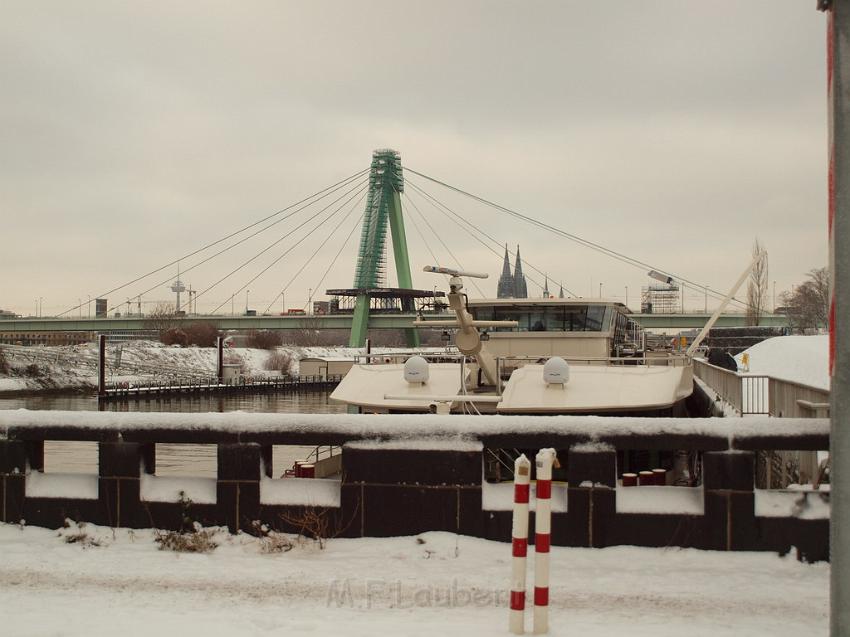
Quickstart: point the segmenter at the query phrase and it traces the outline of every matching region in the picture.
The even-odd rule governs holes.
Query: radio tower
[[[176,300],[175,313],[179,313],[181,310],[181,293],[187,290],[185,286],[180,279],[179,266],[178,267],[177,278],[171,286],[171,291],[176,293]]]

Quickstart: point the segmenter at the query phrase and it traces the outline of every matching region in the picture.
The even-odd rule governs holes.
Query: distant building
[[[19,316],[15,313],[10,311],[0,309],[0,320],[9,319],[13,319]]]
[[[497,298],[528,298],[527,283],[522,271],[522,268],[519,245],[517,248],[515,266],[513,274],[511,272],[508,249],[506,245],[504,257],[503,269],[497,285]]]

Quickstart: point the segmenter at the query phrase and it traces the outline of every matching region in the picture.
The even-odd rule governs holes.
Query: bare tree
[[[279,330],[250,330],[247,336],[247,346],[251,348],[266,349],[273,349],[281,345],[283,341],[282,336]]]
[[[144,323],[145,329],[156,331],[160,339],[170,330],[175,329],[180,325],[180,319],[175,310],[174,306],[169,303],[159,303],[146,317]]]
[[[303,346],[316,346],[321,344],[321,321],[318,317],[310,316],[301,319],[299,322],[299,327],[293,330],[292,340],[296,345]]]
[[[783,293],[780,298],[785,312],[794,331],[802,332],[809,330],[828,328],[829,287],[829,274],[827,268],[817,268],[809,271],[805,282],[797,286],[790,292]]]
[[[747,325],[758,326],[767,304],[769,275],[768,270],[768,257],[766,249],[761,244],[757,237],[752,248],[753,258],[760,257],[753,267],[749,278],[747,292],[747,304],[746,319]]]

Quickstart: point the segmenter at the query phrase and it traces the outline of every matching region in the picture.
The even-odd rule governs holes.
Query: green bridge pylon
[[[356,298],[349,343],[351,347],[363,347],[367,335],[371,300],[368,290],[384,286],[386,279],[386,230],[389,223],[396,271],[399,288],[412,289],[412,280],[400,196],[404,187],[401,161],[399,153],[390,149],[380,149],[373,152],[369,182],[369,188],[360,239],[354,285],[360,292]],[[419,335],[415,328],[407,328],[405,332],[408,347],[419,347]]]

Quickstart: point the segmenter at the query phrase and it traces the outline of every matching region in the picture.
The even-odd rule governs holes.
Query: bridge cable
[[[325,219],[321,221],[282,253],[242,286],[232,294],[230,298],[234,297],[250,285],[290,253],[314,233],[322,227],[340,212],[351,199],[350,199],[338,207],[329,215]],[[227,303],[227,299],[214,309],[212,313],[216,312],[220,309]],[[362,199],[365,194],[364,192],[359,199]]]
[[[339,222],[305,261],[294,275],[290,279],[283,288],[282,292],[277,295],[269,305],[266,311],[266,313],[277,300],[289,287],[312,261],[318,253],[336,233],[339,229],[351,215],[360,204],[367,193],[363,192],[346,214],[342,218]],[[276,261],[271,264],[267,267],[273,266]],[[330,216],[325,222],[330,221]],[[265,273],[265,269],[264,271],[259,274]]]
[[[313,289],[319,289],[328,274],[335,264],[344,249],[350,240],[356,230],[360,225],[366,213],[364,209],[364,211],[355,223],[345,240],[320,279]],[[306,303],[305,308],[306,310]]]
[[[725,294],[711,288],[662,269],[585,239],[556,227],[500,205],[477,195],[473,194],[405,166],[405,170],[444,187],[491,207],[502,212],[572,241],[638,268],[654,270],[688,284],[693,288],[703,290],[718,299],[725,298]],[[744,307],[750,306],[745,302],[733,297],[731,300]]]
[[[497,256],[501,257],[502,255],[485,242],[479,237],[473,234],[470,230],[463,226],[450,217],[448,218],[452,221],[467,233],[467,234],[480,243],[487,249],[492,252]],[[528,279],[542,290],[544,286],[528,275]],[[444,215],[446,214],[434,205],[430,200],[424,200]],[[416,188],[415,184],[409,180],[406,180],[408,184]],[[510,253],[512,257],[514,253]],[[412,200],[410,204],[413,204]]]
[[[277,220],[249,235],[209,256],[195,264],[183,270],[183,274],[191,271],[211,261],[217,257],[264,232],[270,228],[280,223],[289,219],[297,213],[311,206],[315,201],[300,208]],[[171,279],[170,274],[169,277],[153,285],[135,296],[140,297],[167,284]],[[107,313],[124,304],[120,303],[114,306],[108,309]],[[346,194],[357,188],[357,185],[351,190],[349,190]],[[332,205],[337,202],[331,202],[328,207]],[[178,307],[175,311],[179,311]]]
[[[414,209],[420,216],[423,221],[442,245],[447,252],[457,264],[461,270],[465,269],[464,267],[447,245],[440,235],[436,231],[419,208],[416,205],[408,196],[407,199],[411,204]],[[470,278],[470,280],[482,298],[486,298],[486,296],[481,289],[474,278]]]
[[[305,206],[305,208],[329,195],[367,173],[371,169],[367,168],[358,172],[299,201],[240,229],[170,262],[160,267],[134,279],[108,291],[95,296],[94,298],[102,298],[129,286],[210,248],[289,210],[315,198],[315,200]],[[82,307],[82,303],[77,306],[68,309],[57,315],[59,317]],[[299,211],[295,210],[292,214]]]
[[[414,228],[437,266],[442,266],[441,261],[435,254],[416,221],[416,217],[412,214],[408,216],[414,227]],[[450,277],[445,274],[441,274],[447,283],[448,283]],[[409,201],[409,197],[405,191],[403,194],[404,198]],[[408,202],[412,205],[412,202]]]
[[[275,260],[264,270],[260,274],[264,272],[282,258],[336,214],[353,199],[365,191],[369,187],[367,182],[357,190],[357,186],[329,204],[300,224],[267,246],[220,279],[202,291],[195,294],[195,299],[209,291],[234,274],[242,269],[301,228],[319,216],[354,190],[357,191],[328,216]],[[260,275],[259,274],[234,293],[233,297],[243,290]],[[226,300],[215,309],[213,313],[226,304]]]
[[[341,186],[329,192],[318,199],[302,206],[268,225],[222,249],[199,262],[183,270],[184,274],[195,269],[237,246],[262,233],[274,226],[292,217],[297,213],[302,211],[338,190],[344,186]],[[135,296],[139,297],[167,284],[172,279],[171,274],[169,277],[148,288]],[[354,190],[360,185],[367,183],[367,179],[359,182],[354,188],[346,192],[343,197]],[[123,304],[123,302],[108,309],[107,313]],[[337,199],[326,207],[320,213],[338,201]],[[353,182],[349,181],[345,186],[350,185]],[[177,307],[175,311],[180,311]]]
[[[445,204],[420,187],[414,182],[408,178],[406,181],[410,185],[422,196],[423,194],[427,199],[428,203],[450,219],[457,225],[463,229],[473,238],[497,256],[502,258],[502,254],[473,234],[470,230],[477,232],[482,235],[501,248],[504,244],[497,240],[485,231],[471,223],[462,216],[450,208]],[[549,274],[541,270],[525,259],[524,263],[530,268],[546,278]],[[542,291],[545,287],[540,282],[528,275],[525,276]],[[558,282],[570,296],[577,297],[576,294]],[[515,259],[516,253],[508,249],[508,254]],[[447,216],[445,211],[451,214],[455,219]],[[458,220],[467,226],[461,225]]]

